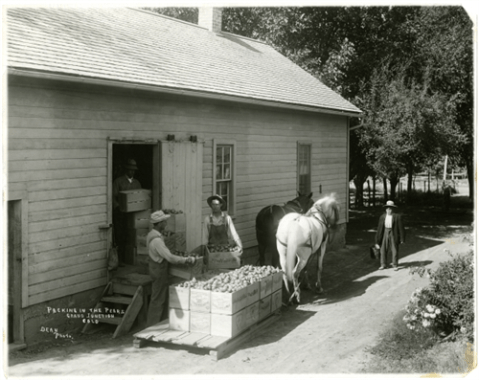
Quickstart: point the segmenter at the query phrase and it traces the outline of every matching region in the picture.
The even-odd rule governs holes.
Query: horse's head
[[[335,228],[339,219],[340,211],[340,207],[338,202],[336,198],[336,194],[333,193],[328,196],[322,198],[315,202],[306,215],[311,215],[315,213],[322,215],[329,228]]]
[[[312,192],[308,194],[310,195],[302,194],[301,194],[298,190],[298,196],[291,202],[293,202],[298,205],[301,209],[300,213],[304,213],[311,208],[314,204],[314,202],[312,198]]]

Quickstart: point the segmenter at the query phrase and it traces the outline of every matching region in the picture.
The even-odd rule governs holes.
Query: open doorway
[[[22,301],[22,200],[12,200],[7,202],[7,207],[8,251],[8,340],[8,344],[23,343],[23,321],[21,313]]]
[[[147,189],[151,191],[151,209],[142,211],[148,213],[153,208],[158,208],[160,200],[159,191],[160,187],[159,180],[159,169],[160,165],[159,158],[159,143],[125,142],[115,142],[112,146],[111,154],[112,170],[111,176],[112,186],[115,179],[125,175],[125,164],[130,160],[135,160],[137,168],[134,174],[134,178],[139,182],[141,189]],[[136,245],[136,231],[133,231],[129,220],[133,217],[127,213],[123,213],[119,216],[117,211],[113,213],[113,223],[114,229],[113,234],[114,242],[117,246],[121,264],[131,265],[135,265]]]

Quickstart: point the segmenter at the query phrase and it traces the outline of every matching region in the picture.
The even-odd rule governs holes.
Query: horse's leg
[[[323,290],[321,284],[321,280],[322,268],[323,260],[326,250],[326,248],[327,244],[325,240],[321,245],[320,250],[320,255],[318,258],[318,264],[317,279],[316,286],[318,293],[323,293]]]
[[[290,297],[296,296],[296,298],[299,305],[300,302],[300,289],[299,276],[302,270],[303,270],[307,263],[308,257],[309,257],[307,252],[304,251],[309,250],[309,249],[302,248],[298,248],[297,254],[298,260],[296,265],[293,271],[293,279],[294,291],[292,296]]]
[[[265,261],[265,253],[266,247],[262,242],[258,242],[258,246],[259,260],[259,265],[262,266],[264,265]]]
[[[283,280],[288,296],[290,293],[289,286],[289,282],[286,275],[286,261],[287,247],[278,242],[277,241],[276,248],[278,252],[280,264],[283,272]]]

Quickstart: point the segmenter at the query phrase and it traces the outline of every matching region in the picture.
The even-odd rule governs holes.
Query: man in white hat
[[[383,206],[387,211],[380,217],[376,237],[376,248],[380,249],[380,270],[387,268],[387,260],[388,252],[391,251],[392,255],[392,266],[394,270],[398,270],[398,258],[399,244],[405,243],[405,232],[401,216],[393,211],[398,207],[389,199],[384,206]]]
[[[171,215],[165,214],[161,209],[151,214],[150,218],[153,228],[148,234],[146,240],[147,246],[149,250],[149,273],[153,281],[152,286],[152,291],[150,303],[148,311],[147,322],[148,326],[158,323],[162,320],[162,316],[166,308],[168,285],[168,263],[179,264],[188,264],[193,265],[196,261],[195,257],[182,257],[171,253],[169,249],[165,245],[162,233],[165,229],[167,224],[167,220]]]
[[[142,189],[140,182],[133,177],[138,168],[134,159],[129,159],[124,167],[124,174],[113,181],[113,222],[114,226],[115,242],[118,248],[118,251],[120,266],[124,266],[126,259],[126,253],[125,251],[127,242],[126,239],[127,234],[126,225],[126,213],[120,212],[119,197],[119,193],[122,191]]]

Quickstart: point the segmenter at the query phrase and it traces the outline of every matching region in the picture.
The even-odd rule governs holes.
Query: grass
[[[361,372],[365,373],[400,374],[428,373],[451,374],[465,374],[474,369],[477,364],[474,360],[470,344],[463,342],[442,342],[429,330],[419,332],[409,330],[402,320],[404,313],[400,311],[392,321],[390,327],[381,334],[378,343],[368,351],[373,355]]]

